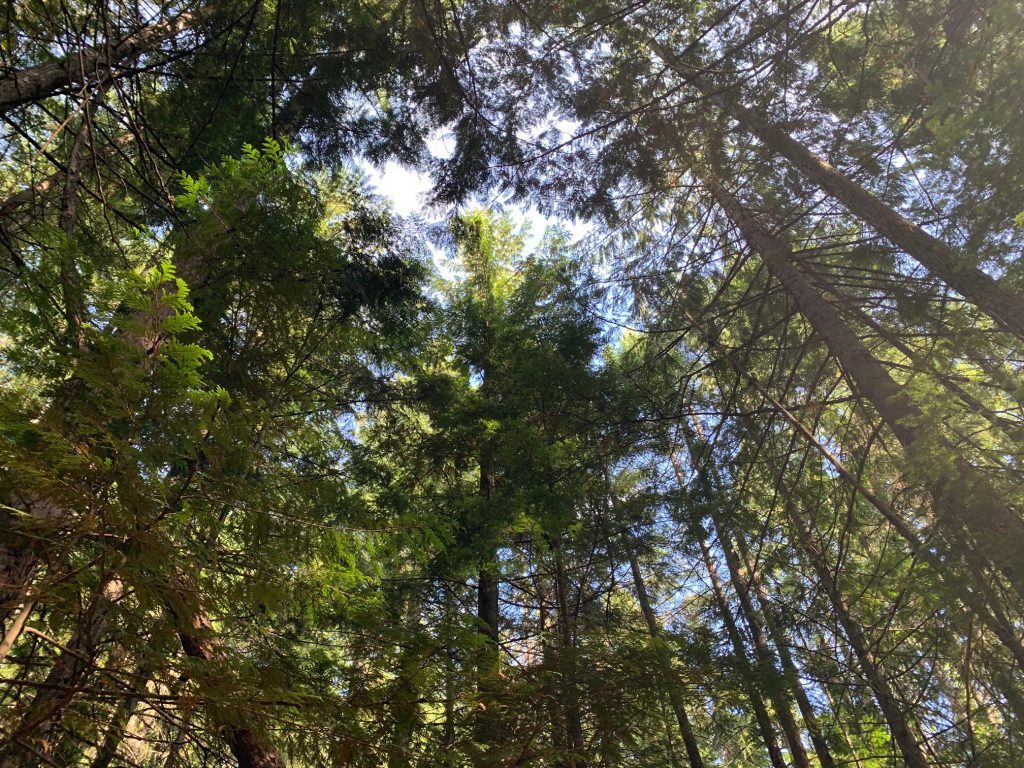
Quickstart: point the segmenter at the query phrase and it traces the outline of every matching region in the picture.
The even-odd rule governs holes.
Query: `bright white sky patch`
[[[422,212],[425,207],[432,185],[428,174],[411,170],[393,161],[389,161],[382,168],[366,164],[364,168],[371,182],[379,194],[390,200],[395,213],[403,218]]]

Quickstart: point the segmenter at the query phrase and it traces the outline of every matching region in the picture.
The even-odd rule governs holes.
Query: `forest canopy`
[[[21,0],[0,16],[0,767],[183,768],[599,768],[1017,768],[1024,761],[1024,6],[1012,0],[603,0],[427,2],[423,0]],[[430,186],[413,213],[399,213],[379,179],[387,166]]]

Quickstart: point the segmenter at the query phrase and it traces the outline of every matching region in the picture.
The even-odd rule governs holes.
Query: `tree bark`
[[[669,691],[669,698],[684,744],[689,762],[692,768],[704,768],[704,762],[685,705],[682,693],[673,685]],[[648,631],[652,638],[658,638],[661,633],[660,624],[651,604],[640,567],[633,547],[627,541],[626,551],[630,564],[636,594]]]
[[[214,628],[210,620],[202,611],[190,606],[188,596],[192,591],[183,577],[179,577],[178,582],[173,585],[167,601],[167,607],[175,620],[177,633],[185,655],[210,663],[223,661],[223,651],[216,639]],[[274,747],[260,739],[247,724],[214,719],[213,723],[221,733],[240,768],[285,768],[284,762]]]
[[[13,731],[9,743],[0,756],[0,768],[16,768],[38,765],[40,754],[46,759],[50,758],[57,739],[57,729],[67,707],[80,690],[93,668],[97,648],[106,634],[116,603],[123,596],[124,588],[119,576],[113,575],[104,580],[99,593],[90,603],[89,609],[83,614],[79,629],[61,651],[45,679],[43,686],[38,689]]]
[[[118,707],[107,729],[103,742],[100,746],[90,768],[108,768],[115,758],[140,700],[140,696],[129,694]],[[146,685],[149,677],[149,671],[143,662],[132,677],[131,685],[134,690],[141,693]]]
[[[477,740],[488,749],[488,754],[497,748],[501,740],[502,732],[498,696],[498,679],[500,668],[499,623],[500,617],[498,579],[493,566],[483,568],[479,571],[477,590],[478,596],[477,617],[479,622],[479,630],[485,639],[477,667],[477,685],[480,704],[476,727]]]
[[[857,386],[858,391],[869,400],[907,453],[912,455],[924,441],[918,426],[924,415],[811,283],[793,264],[794,257],[789,247],[758,224],[744,206],[721,185],[710,170],[702,170],[702,181],[753,250],[759,254],[770,272],[782,285],[796,306]],[[1005,504],[979,470],[957,455],[956,448],[943,439],[940,443],[954,456],[952,476],[932,479],[928,484],[936,509],[938,521],[947,527],[946,542],[962,559],[970,545],[958,543],[959,528],[967,528],[982,555],[1003,573],[1018,592],[1024,596],[1024,567],[1019,554],[1024,548],[1024,521],[1016,511]]]
[[[136,55],[151,50],[175,35],[189,28],[194,19],[192,14],[182,13],[174,18],[144,27],[111,43],[70,52],[67,56],[12,72],[0,78],[0,115],[18,106],[39,101],[54,95],[69,87],[85,85],[91,78],[110,75],[117,65]]]
[[[764,636],[764,632],[749,595],[746,582],[740,575],[736,555],[717,516],[712,512],[711,520],[714,531],[724,554],[731,581],[740,603],[740,608],[752,639],[758,667],[765,679],[772,681],[770,695],[792,757],[796,765],[802,768],[812,768],[789,704],[782,695],[782,680],[773,655]],[[683,485],[683,472],[676,457],[673,453],[670,457],[679,485]],[[693,449],[691,444],[690,449],[692,455]]]
[[[806,525],[793,510],[791,505],[787,505],[786,510],[796,537],[818,578],[819,584],[825,591],[868,683],[871,687],[881,711],[906,763],[909,768],[928,768],[928,761],[920,745],[914,736],[892,688],[881,669],[868,641],[859,624],[854,618],[821,551],[814,542]]]
[[[547,574],[542,567],[544,560],[537,558],[533,581],[537,600],[538,620],[537,626],[540,638],[540,647],[542,676],[541,683],[541,694],[546,710],[553,755],[552,761],[556,768],[564,764],[563,757],[567,751],[566,735],[567,731],[556,684],[558,671],[557,642],[552,643],[552,638],[557,636],[556,611],[551,611],[551,604],[557,604],[557,599],[551,601],[547,581]]]
[[[726,92],[699,76],[693,80],[701,92],[769,148],[785,157],[814,183],[845,206],[850,211],[995,320],[1019,338],[1024,339],[1024,298],[1006,289],[991,277],[969,263],[969,259],[892,209],[868,191],[774,125],[761,114],[740,104]]]
[[[65,236],[60,259],[59,272],[65,316],[67,325],[66,332],[73,345],[80,350],[85,348],[83,300],[81,281],[75,257],[74,231],[77,219],[78,189],[83,149],[86,136],[89,132],[89,119],[87,110],[83,106],[83,116],[68,156],[59,219],[59,224]]]
[[[856,474],[814,436],[813,432],[791,412],[757,379],[745,371],[714,338],[704,333],[705,338],[711,346],[722,353],[739,375],[747,379],[755,388],[814,450],[818,452],[855,491],[877,509],[907,543],[909,553],[931,565],[943,583],[967,610],[979,618],[1011,653],[1019,665],[1024,669],[1024,647],[1009,618],[1002,609],[1001,602],[993,593],[986,581],[985,560],[968,548],[964,553],[966,572],[952,567],[950,562],[924,545],[920,537],[884,500],[861,483]],[[1020,718],[1024,716],[1024,702],[1011,684],[1000,688]],[[690,312],[685,315],[693,328],[700,328],[698,321]]]

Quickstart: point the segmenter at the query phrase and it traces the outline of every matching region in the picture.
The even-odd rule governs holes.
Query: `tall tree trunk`
[[[746,372],[714,338],[704,332],[705,338],[711,346],[721,352],[740,376],[745,377],[753,386],[814,450],[818,452],[857,493],[877,509],[907,543],[910,554],[930,564],[942,582],[966,609],[978,617],[1011,653],[1019,666],[1024,669],[1024,647],[1010,619],[1003,610],[1001,603],[987,582],[984,559],[970,549],[965,550],[966,571],[950,563],[949,559],[933,551],[930,546],[926,546],[914,530],[879,496],[866,487],[852,470],[816,438],[811,430],[790,411],[755,377]],[[1011,683],[1000,688],[1018,717],[1024,719],[1024,701]],[[690,312],[686,318],[693,328],[700,329],[699,321]]]
[[[145,663],[139,665],[131,680],[131,687],[133,691],[118,706],[108,726],[103,740],[89,768],[109,768],[116,756],[140,700],[139,694],[143,693],[149,677],[149,671]]]
[[[454,748],[456,737],[455,716],[456,694],[456,673],[453,655],[455,649],[450,646],[444,649],[446,650],[443,660],[444,670],[444,715],[442,737],[442,747],[447,755]],[[452,588],[446,582],[441,582],[444,590],[444,615],[447,620],[452,620],[456,611],[455,602]]]
[[[553,644],[552,639],[558,632],[556,610],[554,614],[550,607],[558,601],[550,601],[545,573],[539,573],[542,560],[538,560],[538,569],[534,581],[538,604],[538,628],[540,632],[542,680],[542,696],[546,706],[555,766],[564,765],[563,756],[567,753],[566,726],[556,682],[558,673],[557,641]]]
[[[573,768],[584,765],[585,742],[579,697],[573,625],[573,615],[569,605],[569,584],[564,562],[561,537],[557,536],[551,542],[554,553],[555,569],[555,590],[558,612],[556,621],[559,635],[559,647],[558,660],[561,673],[561,689],[570,757],[569,766]]]
[[[67,325],[66,332],[73,345],[79,349],[85,349],[83,298],[81,283],[75,258],[74,232],[77,219],[78,189],[81,170],[82,155],[86,137],[89,132],[89,116],[86,101],[82,109],[82,118],[68,157],[59,218],[59,223],[65,237],[60,260],[59,271],[65,317]]]
[[[480,700],[480,709],[476,726],[478,741],[487,748],[489,753],[497,748],[501,740],[502,733],[499,697],[500,652],[499,639],[499,592],[496,572],[493,567],[484,567],[479,573],[477,589],[478,597],[477,615],[480,631],[485,639],[477,664],[477,683]]]
[[[906,763],[909,768],[928,768],[928,761],[914,734],[893,690],[881,669],[872,649],[859,624],[854,618],[820,549],[814,541],[805,523],[794,510],[791,504],[786,504],[786,511],[800,548],[809,561],[818,578],[819,585],[823,588],[830,601],[846,637],[858,660],[860,668],[872,690],[881,711]]]
[[[778,617],[772,609],[770,601],[755,573],[755,566],[741,534],[737,533],[735,537],[738,549],[745,565],[743,577],[749,588],[753,590],[761,609],[760,613],[781,663],[784,677],[793,693],[806,726],[820,764],[822,768],[835,768],[835,763],[814,709],[800,679],[799,672],[789,648],[786,634]]]
[[[187,588],[187,581],[180,576],[168,599],[168,607],[176,622],[176,630],[183,650],[187,656],[209,663],[223,661],[223,651],[216,638],[216,632],[209,618],[200,610],[193,607],[187,596],[195,591]],[[274,747],[263,740],[244,722],[231,722],[221,718],[214,718],[212,723],[222,735],[240,768],[285,768],[285,764]]]
[[[744,206],[724,188],[709,169],[704,168],[702,181],[754,251],[759,254],[771,273],[783,286],[797,307],[855,383],[860,393],[870,401],[909,455],[924,443],[918,425],[925,416],[810,282],[793,264],[794,257],[789,247],[758,224]],[[945,542],[963,559],[971,546],[960,544],[961,528],[969,530],[980,552],[1007,577],[1018,593],[1024,595],[1024,566],[1019,555],[1024,549],[1024,521],[1016,511],[1006,505],[980,471],[958,455],[955,447],[942,439],[941,444],[949,450],[953,467],[952,477],[935,478],[928,482],[939,522],[945,527]]]
[[[780,674],[775,662],[775,656],[765,636],[762,617],[753,603],[748,582],[731,539],[728,527],[724,525],[716,511],[712,510],[711,518],[715,532],[723,551],[734,589],[739,597],[740,605],[751,634],[764,673],[777,681],[772,687],[774,702],[795,762],[800,766],[810,767],[810,762],[801,740],[800,733],[789,703],[782,694],[784,688],[788,688],[800,708],[800,699],[807,700],[794,667],[791,674]],[[826,747],[823,751],[828,765],[834,764]],[[816,728],[816,719],[811,710],[810,719]],[[815,739],[814,744],[817,750],[819,743]]]
[[[689,762],[692,768],[704,768],[704,762],[685,705],[681,691],[674,685],[669,688],[669,698],[684,744]],[[625,546],[631,569],[635,591],[649,634],[654,638],[660,637],[661,632],[660,624],[651,604],[640,567],[634,549],[630,543],[626,542]]]
[[[747,690],[747,696],[773,768],[787,768],[783,753],[777,741],[774,728],[764,702],[754,680],[754,675],[741,634],[735,622],[712,556],[702,532],[699,541],[704,561],[712,586],[712,591],[723,623],[733,648],[734,654]]]
[[[412,746],[420,723],[419,692],[416,679],[423,661],[421,650],[414,644],[402,651],[397,664],[394,692],[389,698],[392,730],[389,740],[387,762],[388,768],[410,768],[413,764],[413,753]],[[412,633],[419,622],[423,605],[418,594],[404,595],[406,623]]]
[[[501,716],[499,710],[498,690],[500,669],[500,628],[499,585],[497,571],[498,552],[492,547],[485,564],[479,571],[477,587],[477,616],[479,630],[485,639],[477,662],[477,684],[480,701],[480,709],[476,725],[477,739],[491,753],[501,741]],[[492,488],[490,461],[486,449],[480,459],[479,493],[485,501],[490,499]],[[488,384],[485,376],[484,387]]]
[[[969,259],[890,208],[875,196],[774,125],[761,114],[737,102],[732,96],[704,78],[696,78],[694,82],[700,90],[744,128],[771,149],[790,161],[814,183],[841,203],[854,214],[905,252],[927,269],[1018,337],[1024,340],[1024,298],[1008,290],[972,264]]]
[[[750,595],[749,570],[745,573],[732,542],[731,529],[722,519],[719,508],[713,507],[710,512],[712,524],[725,556],[732,583],[740,601],[742,611],[751,634],[762,670],[769,679],[780,678],[773,654],[764,634],[762,615],[753,603]],[[782,638],[773,633],[776,650],[779,654],[783,670],[779,683],[784,683],[790,690],[804,719],[816,753],[822,768],[834,768],[834,761],[823,737],[815,714],[801,683],[794,663]],[[810,766],[809,760],[788,702],[781,695],[783,685],[773,685],[773,700],[792,754],[797,765]],[[698,445],[688,425],[683,422],[682,426],[686,441],[687,449],[694,462],[699,454]],[[683,485],[683,473],[676,456],[672,454],[670,458],[679,484]],[[717,494],[722,495],[723,485],[717,472],[712,468],[711,473]]]

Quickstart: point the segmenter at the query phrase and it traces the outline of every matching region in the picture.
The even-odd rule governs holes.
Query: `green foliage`
[[[1021,442],[1024,432],[1019,332],[979,296],[1014,301],[1021,278],[1021,7],[1007,0],[826,3],[533,2],[440,4],[336,0],[92,4],[70,0],[15,3],[0,21],[0,302],[0,766],[55,765],[558,768],[962,765],[1011,768],[1024,762]],[[394,215],[354,164],[367,159],[433,173],[436,226]],[[469,199],[512,200],[589,225],[583,244],[555,225],[539,238],[501,210],[443,208]],[[912,234],[898,238],[871,209],[809,171],[815,164],[757,123],[771,124],[858,185]]]

